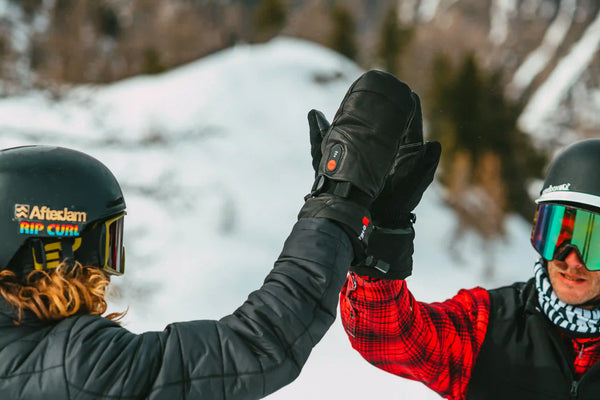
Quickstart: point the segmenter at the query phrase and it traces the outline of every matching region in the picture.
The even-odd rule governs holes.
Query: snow
[[[557,16],[548,28],[544,36],[540,45],[529,55],[515,73],[511,87],[517,98],[529,86],[534,79],[548,64],[550,60],[554,57],[557,50],[563,41],[572,24],[576,6],[576,0],[564,0],[561,4]]]
[[[508,36],[509,24],[509,20],[512,14],[514,14],[516,10],[516,0],[494,0],[490,8],[490,28],[489,37],[492,44],[499,45],[503,44]]]
[[[0,147],[39,143],[61,145],[85,151],[103,161],[112,170],[122,184],[128,207],[126,222],[127,270],[125,276],[113,279],[113,285],[121,294],[110,301],[110,312],[130,308],[124,326],[135,332],[163,329],[171,321],[220,318],[234,311],[252,290],[259,288],[277,256],[313,181],[306,115],[311,108],[321,109],[331,120],[350,83],[363,72],[348,60],[317,45],[294,39],[280,38],[263,45],[238,46],[158,76],[137,77],[107,86],[81,86],[56,99],[46,93],[32,92],[21,97],[0,99]],[[514,216],[508,222],[506,240],[494,243],[490,254],[483,254],[481,238],[468,232],[457,250],[462,258],[452,257],[446,246],[457,222],[441,201],[442,189],[435,181],[417,209],[414,274],[407,281],[418,300],[429,301],[445,300],[462,288],[480,285],[491,288],[529,278],[536,256],[529,243],[530,224]],[[268,397],[274,399],[339,398],[351,399],[380,398],[436,399],[440,398],[421,384],[389,375],[368,364],[351,348],[338,318],[321,343],[317,345],[297,381]],[[482,271],[490,256],[495,260],[496,274],[490,279]]]
[[[399,18],[402,23],[407,24],[415,21],[416,19],[418,7],[417,0],[398,0],[398,6],[397,4],[398,10]]]
[[[533,18],[536,14],[537,11],[540,6],[540,0],[523,0],[521,3],[519,10],[520,15],[524,18]]]
[[[432,20],[437,14],[438,7],[441,0],[424,0],[420,3],[418,12],[419,14],[419,20],[422,22],[428,22]]]
[[[556,112],[561,102],[586,70],[597,54],[600,43],[600,13],[586,29],[579,41],[573,45],[568,54],[562,58],[556,67],[542,85],[538,88],[529,101],[520,117],[518,122],[520,129],[541,138],[552,130],[552,114]]]

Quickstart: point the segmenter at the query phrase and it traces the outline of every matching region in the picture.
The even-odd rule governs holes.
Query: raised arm
[[[420,101],[414,93],[417,105],[416,112],[408,128],[407,140],[397,157],[393,173],[388,177],[382,192],[371,208],[375,227],[366,252],[368,256],[364,261],[352,264],[350,277],[341,295],[341,309],[344,325],[353,347],[367,360],[378,367],[392,373],[422,382],[441,395],[453,399],[461,399],[464,394],[473,363],[484,338],[488,319],[489,297],[484,290],[461,291],[457,296],[443,303],[428,304],[416,302],[406,287],[404,279],[412,273],[412,260],[415,216],[413,211],[433,179],[441,154],[441,145],[437,142],[424,142]]]
[[[107,320],[92,316],[83,317],[68,328],[69,333],[64,344],[66,349],[65,370],[68,394],[77,399],[116,398],[182,399],[191,398],[232,399],[257,399],[268,395],[296,378],[314,346],[322,337],[335,319],[338,296],[353,255],[351,246],[346,234],[335,224],[325,219],[302,219],[294,227],[285,244],[282,252],[261,288],[250,294],[246,302],[234,312],[218,321],[193,321],[170,324],[164,331],[136,335]]]
[[[366,360],[375,366],[390,373],[421,382],[442,396],[449,399],[460,399],[464,398],[475,360],[483,342],[488,325],[490,304],[488,292],[481,288],[462,290],[454,297],[441,303],[428,303],[417,302],[407,288],[405,280],[381,280],[369,281],[353,273],[348,278],[340,296],[340,310],[343,324],[352,345]]]

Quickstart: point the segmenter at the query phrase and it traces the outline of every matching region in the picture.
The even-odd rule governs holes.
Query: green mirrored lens
[[[531,240],[534,247],[540,254],[544,258],[548,260],[553,259],[559,237],[562,229],[563,219],[565,211],[565,207],[549,204],[542,204],[538,209],[534,226]]]
[[[571,243],[577,247],[584,263],[589,270],[600,270],[600,225],[597,214],[583,210],[577,210],[577,212],[573,229],[573,235]]]
[[[543,257],[549,260],[553,259],[556,247],[560,243],[557,243],[559,237],[562,229],[565,210],[565,207],[550,207],[548,210],[548,228],[547,233],[545,236],[545,241],[546,245],[544,249]]]

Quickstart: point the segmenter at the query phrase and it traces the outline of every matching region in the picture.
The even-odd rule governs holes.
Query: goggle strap
[[[46,270],[56,268],[62,261],[66,262],[69,267],[73,267],[75,260],[74,252],[80,245],[81,239],[74,240],[70,238],[45,244],[43,240],[37,239],[31,240],[32,258],[34,269],[39,270]]]
[[[31,239],[32,258],[33,264],[35,270],[43,270],[47,269],[46,255],[44,243],[39,239]]]

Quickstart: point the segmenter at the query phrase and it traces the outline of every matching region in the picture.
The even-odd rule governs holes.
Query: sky
[[[123,326],[134,332],[163,329],[168,323],[196,319],[218,319],[234,311],[251,291],[259,288],[281,249],[313,180],[306,114],[314,107],[331,119],[350,84],[364,72],[351,61],[323,47],[296,39],[278,38],[266,44],[236,46],[161,75],[136,77],[105,86],[78,86],[56,94],[37,90],[18,97],[0,99],[0,144],[2,148],[28,144],[60,145],[87,152],[107,165],[121,183],[127,204],[125,238],[127,261],[125,276],[113,279],[109,311],[129,310]],[[459,289],[477,286],[493,288],[529,278],[537,256],[529,243],[530,223],[517,217],[508,218],[506,238],[486,246],[478,236],[468,231],[452,250],[448,248],[457,222],[443,201],[444,189],[435,181],[416,210],[417,218],[413,276],[407,280],[412,293],[421,301],[441,301],[454,295]],[[371,395],[381,399],[436,399],[440,398],[421,384],[392,376],[368,364],[350,347],[339,318],[315,349],[297,380],[267,398],[276,399],[336,398],[361,399]],[[485,273],[485,265],[494,265],[493,276]]]

